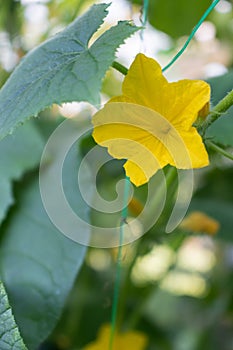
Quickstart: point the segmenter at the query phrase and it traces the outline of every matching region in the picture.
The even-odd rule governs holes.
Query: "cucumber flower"
[[[206,82],[199,80],[185,80],[169,83],[163,75],[160,65],[153,59],[138,53],[128,72],[122,86],[122,95],[111,99],[104,107],[93,116],[93,137],[98,144],[107,148],[110,155],[118,159],[126,159],[124,166],[126,174],[135,185],[139,186],[145,183],[160,169],[169,164],[179,169],[201,168],[209,164],[208,154],[201,137],[193,125],[197,118],[199,112],[210,102],[210,87]]]

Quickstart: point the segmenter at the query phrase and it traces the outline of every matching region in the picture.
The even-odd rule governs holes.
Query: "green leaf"
[[[207,82],[210,84],[211,88],[211,103],[215,106],[219,101],[225,97],[225,95],[233,89],[233,70],[230,70],[229,72],[223,75],[208,79]]]
[[[32,51],[24,58],[5,84],[0,92],[0,138],[13,131],[14,127],[21,122],[32,116],[36,116],[39,112],[54,103],[59,104],[63,102],[78,101],[87,101],[93,104],[99,104],[99,92],[101,88],[101,82],[107,70],[115,58],[115,53],[118,47],[123,43],[125,39],[139,29],[126,21],[120,22],[115,26],[111,28],[102,35],[88,48],[89,40],[103,22],[103,20],[107,13],[106,9],[110,5],[102,4],[92,6],[82,17],[80,17],[64,30]]]
[[[2,282],[0,280],[0,349],[3,350],[26,350],[26,347],[21,337],[13,316],[11,308],[9,304],[8,298]]]
[[[12,181],[17,180],[21,177],[23,173],[33,168],[39,164],[44,142],[33,123],[27,123],[18,129],[14,135],[10,135],[0,142],[0,194],[1,192],[0,201],[0,223],[5,217],[8,207],[13,203],[12,186]]]
[[[17,195],[18,201],[18,210],[13,212],[7,219],[4,226],[4,236],[1,243],[0,256],[1,275],[9,295],[16,320],[24,340],[30,350],[36,350],[41,342],[50,334],[59,319],[68,295],[72,287],[77,274],[82,264],[86,251],[86,247],[78,244],[64,236],[51,222],[43,206],[38,185],[38,179],[32,179],[29,183],[28,178],[26,183],[21,183],[18,187]],[[67,198],[73,210],[81,216],[83,220],[88,222],[89,212],[89,207],[85,204],[77,187],[77,172],[82,158],[78,151],[77,145],[74,145],[65,161],[64,178],[63,187]],[[90,195],[92,185],[89,178],[85,175],[83,186],[85,193]],[[76,231],[88,238],[90,229],[86,225],[86,229],[75,227]],[[56,156],[51,154],[51,158],[43,171],[49,171],[50,167],[56,162]]]
[[[232,139],[233,131],[233,106],[227,112],[209,127],[206,133],[206,137],[209,138],[215,142],[221,144],[225,146],[233,146],[233,137]],[[208,80],[208,82],[211,86],[212,93],[210,98],[214,106],[229,92],[233,89],[233,71],[230,72],[222,76],[214,78]]]
[[[184,35],[188,35],[212,2],[211,0],[204,0],[200,1],[192,0],[178,0],[174,1],[170,0],[150,0],[149,5],[148,18],[150,23],[157,29],[166,33],[174,38],[178,38]],[[132,2],[142,5],[143,1],[141,0],[133,0]]]

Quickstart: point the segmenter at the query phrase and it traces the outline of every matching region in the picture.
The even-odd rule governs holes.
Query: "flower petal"
[[[200,168],[209,165],[209,158],[203,142],[201,137],[197,131],[193,126],[189,131],[184,131],[180,132],[180,134],[186,146],[190,156],[191,162],[191,167],[193,168]],[[180,165],[180,168],[185,169],[189,169],[190,167],[188,167],[185,163],[182,165]]]
[[[197,80],[183,80],[169,84],[162,74],[161,66],[155,61],[139,53],[131,66],[123,83],[123,95],[111,99],[93,118],[94,131],[93,136],[98,144],[108,148],[108,152],[115,158],[128,160],[124,166],[127,174],[133,183],[138,186],[149,181],[150,177],[159,169],[168,164],[174,165],[178,168],[187,169],[205,166],[209,164],[208,156],[201,138],[196,129],[192,126],[196,119],[200,110],[210,101],[210,88],[207,83]]]
[[[183,80],[173,83],[168,83],[162,72],[160,65],[154,60],[142,54],[138,54],[133,62],[123,83],[123,95],[119,99],[114,98],[109,102],[132,102],[146,106],[153,109],[162,115],[176,125],[182,126],[187,129],[189,127],[194,123],[200,110],[210,101],[210,86],[206,82],[199,80]]]
[[[163,116],[169,120],[177,129],[182,129],[188,130],[196,120],[199,112],[210,100],[210,86],[206,82],[198,80],[183,80],[173,83],[169,83],[167,89],[167,95],[169,95],[165,108]]]
[[[93,118],[93,123],[94,127],[93,136],[97,143],[108,148],[108,152],[115,158],[122,159],[128,159],[125,165],[126,173],[134,184],[138,186],[148,181],[151,176],[160,168],[164,167],[167,164],[171,164],[175,163],[177,167],[182,167],[191,168],[192,164],[188,150],[180,135],[174,127],[162,116],[158,113],[150,109],[143,106],[129,103],[117,103],[112,103],[106,104],[104,108],[95,114]]]
[[[165,88],[167,87],[168,83],[166,79],[162,74],[162,70],[159,64],[153,59],[149,58],[142,54],[138,54],[129,69],[128,73],[125,78],[123,84],[122,88],[124,97],[126,96],[136,103],[146,106],[153,109],[159,113],[163,115],[164,109],[167,103],[168,97],[164,92]]]

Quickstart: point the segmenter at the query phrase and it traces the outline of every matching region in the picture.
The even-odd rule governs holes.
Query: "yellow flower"
[[[109,153],[116,159],[128,159],[124,165],[127,175],[134,184],[138,186],[148,182],[151,176],[155,174],[157,170],[169,164],[181,169],[186,169],[203,167],[209,164],[208,155],[201,138],[193,124],[197,118],[199,111],[210,101],[210,86],[203,81],[195,80],[182,80],[177,82],[169,83],[163,75],[160,65],[154,60],[138,53],[130,68],[122,86],[123,94],[122,96],[112,98],[103,108],[94,115],[93,120],[94,131],[93,136],[96,142],[102,146],[107,147]]]
[[[204,213],[197,211],[195,211],[191,213],[181,222],[180,226],[182,229],[198,233],[205,233],[211,235],[215,235],[218,231],[220,227],[220,225],[218,221],[210,217]]]
[[[130,349],[137,350],[143,350],[145,349],[147,344],[147,340],[146,336],[139,332],[135,331],[129,331],[131,332],[121,333],[122,334],[116,333],[114,339],[113,350],[126,350]],[[108,325],[104,325],[101,329],[98,335],[98,339],[95,341],[87,345],[84,349],[85,350],[108,350],[109,346],[109,342],[111,330],[111,327]]]

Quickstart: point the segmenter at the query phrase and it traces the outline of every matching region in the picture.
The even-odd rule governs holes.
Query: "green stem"
[[[233,90],[227,94],[213,109],[210,113],[206,120],[203,123],[200,128],[200,133],[201,131],[202,136],[204,136],[206,131],[210,125],[214,122],[226,112],[233,104]]]
[[[128,69],[123,65],[118,62],[115,61],[112,63],[112,67],[117,70],[124,75],[127,75],[128,71]]]
[[[166,185],[168,189],[173,182],[176,177],[177,171],[175,167],[170,167],[166,175]]]
[[[214,143],[208,140],[208,141],[205,142],[207,146],[218,153],[219,153],[224,156],[230,159],[231,160],[233,160],[233,154],[231,154],[225,150]]]

